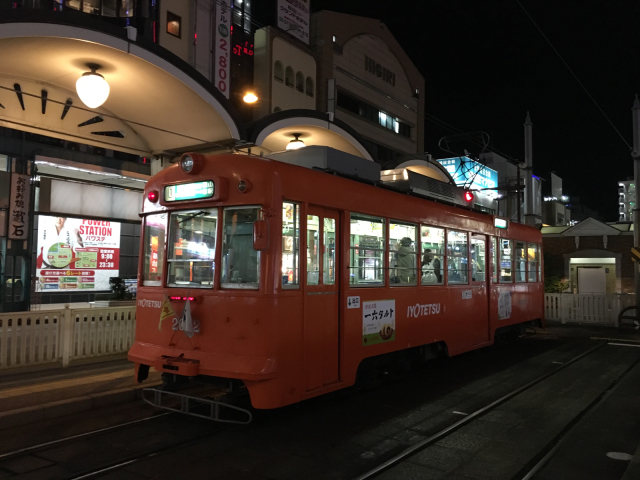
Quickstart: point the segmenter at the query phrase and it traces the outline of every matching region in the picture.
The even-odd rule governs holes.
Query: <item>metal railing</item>
[[[64,368],[73,360],[110,355],[127,352],[133,343],[135,328],[135,306],[72,309],[67,307],[59,310],[0,313],[0,369],[60,362]]]
[[[544,293],[545,318],[549,320],[560,320],[563,324],[570,323],[586,324],[618,327],[618,314],[623,308],[635,304],[635,295],[629,294],[574,294],[564,293],[558,294]]]

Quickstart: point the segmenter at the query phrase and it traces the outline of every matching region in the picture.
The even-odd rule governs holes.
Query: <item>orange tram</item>
[[[150,179],[145,188],[135,340],[128,356],[136,365],[137,381],[145,380],[151,367],[173,380],[196,377],[245,385],[254,408],[265,409],[280,407],[355,384],[359,368],[401,358],[419,362],[441,354],[455,355],[492,344],[498,333],[520,329],[523,324],[543,322],[542,234],[536,229],[488,215],[301,166],[260,157],[236,154],[207,156],[190,154]]]

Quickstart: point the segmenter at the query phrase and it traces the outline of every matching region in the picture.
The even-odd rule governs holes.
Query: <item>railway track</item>
[[[385,478],[394,468],[435,444],[450,436],[462,428],[481,418],[517,396],[527,392],[538,385],[584,359],[595,352],[608,345],[638,347],[639,345],[604,341],[559,366],[545,374],[465,416],[460,420],[454,423],[423,440],[409,447],[375,467],[356,477],[355,480],[370,480],[376,478]],[[531,480],[550,460],[584,418],[593,413],[615,390],[629,373],[640,364],[639,356],[606,385],[604,389],[573,417],[571,421],[558,433],[522,468],[512,476],[510,480]],[[390,474],[388,478],[400,478]]]

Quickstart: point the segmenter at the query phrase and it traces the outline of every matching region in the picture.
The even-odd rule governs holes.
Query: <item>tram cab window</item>
[[[491,237],[491,251],[492,273],[492,282],[497,284],[498,278],[498,246],[496,237]]]
[[[521,283],[527,281],[526,274],[527,276],[526,267],[526,252],[525,248],[526,244],[525,242],[516,241],[515,244],[516,245],[515,252],[515,279],[516,283]]]
[[[146,216],[144,224],[143,266],[143,285],[148,286],[162,286],[163,268],[165,245],[166,227],[168,214],[165,213],[161,214],[155,214]]]
[[[486,238],[484,235],[476,234],[471,234],[471,267],[472,281],[483,282],[486,280]]]
[[[379,286],[384,285],[385,219],[359,214],[352,214],[350,220],[350,260],[349,273],[350,277],[349,284],[356,286]]]
[[[469,270],[468,265],[468,246],[467,233],[452,230],[448,230],[447,235],[447,262],[448,284],[468,284],[468,274]]]
[[[202,288],[212,288],[214,279],[215,265],[215,248],[218,218],[217,209],[205,209],[171,213],[169,221],[169,247],[167,260],[168,264],[168,286],[177,287]]]
[[[420,241],[422,257],[421,258],[421,285],[442,285],[444,282],[444,277],[443,270],[444,266],[445,238],[445,230],[441,228],[422,225],[421,228],[421,237]]]
[[[499,247],[500,261],[500,283],[513,283],[512,272],[512,240],[500,239],[499,240],[500,249]]]
[[[224,209],[223,226],[223,235],[221,284],[223,288],[257,289],[259,285],[260,267],[260,252],[253,249],[253,223],[259,219],[259,207],[228,207]]]
[[[389,280],[391,286],[398,286],[417,285],[417,260],[416,243],[418,228],[414,225],[390,222],[389,235]]]
[[[299,288],[299,265],[300,259],[299,250],[300,240],[299,242],[300,232],[300,206],[295,203],[283,202],[282,245],[282,284],[283,288]]]
[[[534,282],[538,281],[537,276],[539,258],[538,253],[538,244],[529,243],[527,248],[528,264],[528,282]]]

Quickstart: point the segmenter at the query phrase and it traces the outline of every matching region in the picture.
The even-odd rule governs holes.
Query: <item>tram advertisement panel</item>
[[[363,345],[371,345],[395,340],[395,300],[382,300],[376,301],[363,302]]]
[[[59,217],[39,216],[38,231],[36,274],[42,291],[82,290],[87,291],[110,290],[109,278],[119,276],[120,222]]]

